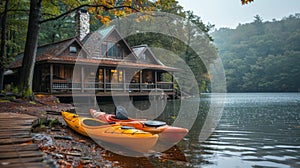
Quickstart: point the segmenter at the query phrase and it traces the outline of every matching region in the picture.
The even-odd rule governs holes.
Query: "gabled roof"
[[[146,47],[145,47],[141,45],[142,46],[136,46],[132,47],[132,49],[136,55],[140,58],[141,56],[141,54],[144,50],[145,52]]]
[[[140,62],[146,63],[148,62],[144,60],[143,57],[148,56],[150,57],[150,59],[154,60],[154,63],[159,65],[166,66],[160,61],[159,61],[151,50],[148,46],[147,44],[142,44],[144,45],[133,46],[132,49],[137,56]],[[150,54],[151,55],[146,55],[144,54],[148,51]]]
[[[124,44],[126,48],[131,54],[130,53],[130,58],[133,58],[134,61],[138,60],[138,58],[134,53],[131,48],[126,41],[125,41],[116,28],[116,26],[112,25],[114,26],[109,26],[102,29],[99,29],[94,32],[93,33],[88,35],[82,42],[87,50],[90,51],[90,55],[91,57],[95,57],[94,54],[97,54],[96,59],[110,59],[112,58],[102,57],[98,57],[98,54],[100,54],[99,46],[104,42],[107,41],[111,41],[107,39],[113,35],[115,35],[116,39],[117,40],[112,42],[120,42],[120,41]]]
[[[61,46],[64,46],[65,45],[74,39],[76,37],[71,37],[73,38],[70,38],[57,42],[45,44],[44,45],[38,46],[37,51],[37,56],[47,51],[49,54],[57,52],[57,50],[61,48]],[[16,55],[15,60],[18,60],[23,58],[24,54],[23,52]]]
[[[60,47],[58,49],[55,54],[54,52],[53,55],[58,56],[60,55],[66,50],[73,44],[75,43],[79,45],[83,51],[80,52],[84,52],[88,55],[89,53],[78,39],[77,36],[76,38],[72,38],[69,42],[64,45],[63,45]]]
[[[109,26],[109,27],[102,29],[101,29],[97,31],[101,36],[101,41],[104,41],[112,32],[115,28],[115,26]]]
[[[49,57],[51,55],[55,55],[61,50],[70,44],[71,44],[75,41],[76,37],[72,37],[64,40],[52,43],[45,44],[37,47],[36,60],[37,61],[43,57],[45,57],[45,53],[47,53],[47,57]],[[23,57],[24,57],[24,52],[17,54],[17,56],[15,58],[14,62],[11,63],[10,68],[16,68],[21,66]],[[48,58],[44,58],[42,59],[46,59]],[[78,41],[77,41],[77,42],[81,43]]]
[[[64,51],[69,49],[70,46],[75,43],[79,46],[80,46],[81,53],[86,53],[86,55],[90,54],[88,52],[82,44],[77,38],[78,37],[73,37],[64,40],[52,43],[45,44],[37,47],[36,60],[36,62],[47,60],[49,60],[52,58],[58,57],[60,56],[64,57],[68,57],[68,55],[63,54]],[[10,68],[17,68],[21,66],[24,54],[25,53],[19,53],[15,58],[14,62],[11,63]],[[72,57],[76,58],[78,57],[73,55]],[[82,57],[85,54],[81,54]]]
[[[95,59],[89,56],[92,54],[88,52],[88,47],[78,40],[77,37],[74,37],[57,42],[38,46],[37,51],[36,63],[39,63],[47,62],[50,63],[71,64],[75,64],[77,60],[82,63],[93,65],[97,65],[98,64],[104,66],[120,66],[136,68],[140,67],[158,69],[162,69],[174,71],[177,68],[168,67],[161,63],[154,55],[150,49],[147,45],[136,46],[132,49],[128,44],[122,37],[116,29],[114,25],[97,31],[98,33],[94,37],[100,45],[104,41],[114,32],[116,33],[124,43],[134,58],[134,61],[132,62],[120,60],[112,60],[104,58],[99,59]],[[69,50],[69,47],[75,43],[79,45],[82,51],[84,51],[87,55],[87,57],[84,57],[76,55],[70,55],[70,53],[63,51]],[[152,63],[140,61],[140,55],[148,50],[151,53],[150,56],[156,62],[150,62]],[[19,68],[22,64],[23,53],[19,53],[16,57],[14,62],[10,66],[10,68]],[[85,40],[84,43],[85,43],[89,40]],[[81,51],[77,53],[82,53]]]
[[[120,34],[118,30],[117,30],[115,25],[113,25],[108,27],[107,28],[101,29],[97,31],[101,36],[100,35],[101,40],[101,44],[104,41],[114,32],[118,35],[116,36],[119,36],[119,40],[124,42],[125,46],[127,47],[134,57],[136,59],[138,59],[137,54],[136,56],[132,49],[127,42],[127,40],[126,42]]]

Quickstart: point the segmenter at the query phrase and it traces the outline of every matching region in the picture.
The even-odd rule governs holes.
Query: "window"
[[[98,71],[98,81],[101,82],[105,82],[103,81],[104,73],[104,72],[102,68],[101,67]]]
[[[123,80],[123,71],[121,70],[119,70],[119,82],[122,82]]]
[[[107,50],[107,45],[106,44],[102,44],[101,47],[101,54],[102,56],[106,56]]]
[[[101,44],[101,55],[106,57],[113,58],[121,58],[122,60],[123,56],[123,50],[120,44],[116,44],[112,42],[103,42],[105,43]]]
[[[113,43],[108,43],[108,51],[107,56],[110,57],[115,58],[116,56],[116,45]]]
[[[77,48],[74,46],[70,46],[69,50],[71,54],[72,53],[77,53]]]
[[[141,56],[141,60],[145,61],[146,60],[146,56],[144,52]]]
[[[111,76],[110,73],[110,69],[105,69],[106,72],[105,73],[106,77],[105,75],[105,82],[110,83],[111,79],[110,80]]]
[[[110,82],[114,83],[118,83],[123,81],[123,71],[121,70],[111,69],[111,73],[112,79],[111,78],[112,81]]]
[[[122,49],[120,45],[117,45],[117,58],[123,58],[123,53]]]

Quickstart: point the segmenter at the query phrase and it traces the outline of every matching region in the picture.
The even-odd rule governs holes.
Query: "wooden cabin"
[[[85,95],[96,94],[96,96],[111,96],[111,92],[113,91],[121,95],[126,93],[132,96],[147,96],[152,91],[163,90],[166,95],[174,96],[174,82],[172,73],[176,71],[176,68],[166,66],[159,61],[147,45],[143,45],[131,47],[128,44],[121,36],[115,26],[110,26],[95,32],[89,37],[79,40],[78,36],[54,43],[43,45],[38,47],[33,82],[33,91],[37,93],[47,93],[62,97],[78,95]],[[9,68],[19,74],[20,70],[23,54],[19,54]],[[166,75],[172,76],[168,80],[164,80]]]

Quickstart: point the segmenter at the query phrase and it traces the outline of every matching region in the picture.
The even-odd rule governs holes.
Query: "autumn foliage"
[[[255,0],[242,0],[242,4],[244,5],[252,2]]]

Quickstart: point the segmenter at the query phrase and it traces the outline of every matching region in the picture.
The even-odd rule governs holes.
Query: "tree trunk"
[[[4,75],[5,69],[1,68],[0,69],[0,91],[4,89]]]
[[[1,19],[1,38],[0,55],[0,90],[3,90],[4,78],[4,74],[6,66],[5,62],[6,58],[6,53],[5,49],[7,36],[7,25],[6,27],[7,18],[8,8],[9,0],[6,0],[6,2],[4,12]]]
[[[21,76],[19,85],[20,91],[25,98],[33,98],[32,89],[32,83],[34,70],[36,55],[38,40],[38,36],[40,28],[41,10],[41,4],[42,0],[31,0],[30,3],[30,10],[28,26],[28,30],[27,34],[25,47],[24,54],[21,71]]]

